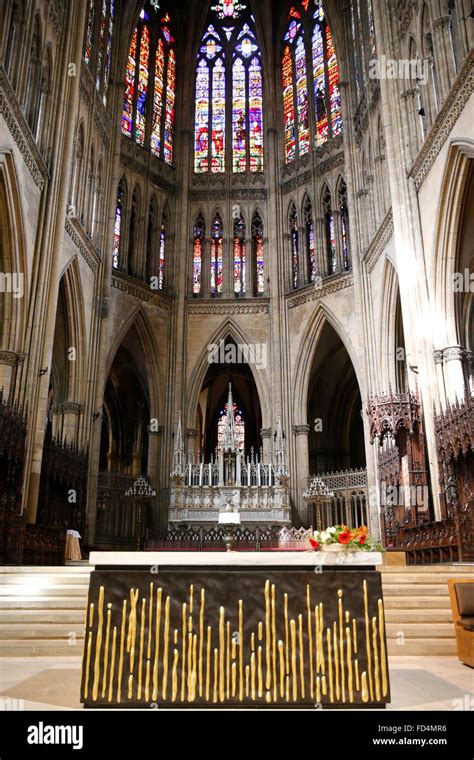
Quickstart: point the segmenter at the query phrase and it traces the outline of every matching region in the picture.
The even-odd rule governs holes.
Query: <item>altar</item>
[[[383,708],[390,700],[390,691],[381,575],[375,568],[383,562],[380,554],[365,552],[305,552],[273,553],[91,553],[90,564],[95,566],[90,579],[80,700],[89,708],[193,708],[197,709],[282,708],[300,709],[353,708]]]

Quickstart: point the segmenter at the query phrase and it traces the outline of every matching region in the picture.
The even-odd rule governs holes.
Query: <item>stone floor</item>
[[[392,702],[388,709],[417,711],[430,710],[474,710],[474,670],[463,665],[454,657],[407,657],[390,657]],[[81,669],[81,659],[73,657],[0,658],[0,710],[10,709],[39,710],[80,710],[79,696]]]

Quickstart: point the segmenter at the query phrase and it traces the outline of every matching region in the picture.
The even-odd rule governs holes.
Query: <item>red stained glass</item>
[[[122,120],[122,132],[126,135],[132,137],[132,129],[133,113],[135,86],[136,64],[138,30],[135,29],[132,39],[127,63],[126,78],[126,84]]]

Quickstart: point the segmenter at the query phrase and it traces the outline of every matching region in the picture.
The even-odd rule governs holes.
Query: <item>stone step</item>
[[[387,623],[421,623],[430,624],[451,623],[452,619],[452,614],[450,609],[394,609],[388,608],[385,602],[385,619]]]
[[[14,609],[18,610],[27,609],[34,609],[38,610],[45,609],[80,609],[85,611],[87,604],[87,597],[80,596],[71,598],[70,596],[57,596],[51,597],[45,596],[38,598],[35,596],[25,596],[20,599],[12,597],[6,597],[0,598],[0,610],[7,609]]]
[[[70,638],[71,633],[75,634],[76,638],[84,639],[84,622],[76,623],[69,622],[61,623],[54,621],[38,623],[37,621],[30,623],[21,622],[9,623],[2,623],[0,630],[0,640],[17,640],[66,639]]]
[[[384,596],[384,604],[386,609],[409,609],[413,610],[436,609],[450,609],[450,601],[448,595],[442,596],[400,596],[396,596],[386,593]]]
[[[412,584],[406,583],[392,584],[386,584],[383,580],[382,585],[385,594],[386,593],[390,596],[403,596],[407,597],[414,596],[416,597],[420,595],[425,596],[445,596],[449,599],[449,593],[447,587],[443,584],[436,585],[424,584]]]
[[[83,640],[77,639],[75,645],[71,645],[69,640],[63,639],[59,640],[37,639],[33,641],[12,639],[8,640],[0,640],[0,657],[46,656],[70,656],[82,658],[83,650]]]
[[[38,599],[44,596],[50,597],[59,596],[78,596],[87,599],[88,585],[86,584],[76,585],[52,584],[32,586],[27,584],[23,586],[19,584],[16,587],[14,583],[9,585],[0,585],[0,599],[14,597],[20,600],[25,596],[27,597],[36,596]]]
[[[411,622],[395,623],[389,623],[388,620],[386,626],[387,634],[387,638],[397,638],[401,631],[406,638],[427,638],[436,634],[436,639],[455,638],[454,624],[450,623],[436,623],[435,627],[428,623],[415,623]]]
[[[384,585],[401,584],[421,584],[440,585],[447,586],[447,583],[450,578],[459,578],[462,580],[473,578],[474,580],[474,575],[460,574],[448,574],[425,572],[427,573],[412,574],[408,576],[402,573],[398,574],[393,573],[388,575],[382,574],[382,581]]]
[[[56,573],[43,575],[35,574],[28,574],[14,575],[12,574],[0,575],[0,587],[4,587],[11,586],[15,588],[32,585],[34,587],[38,586],[61,585],[67,586],[74,585],[78,585],[88,587],[90,580],[90,573],[73,574],[63,573]]]
[[[84,565],[64,566],[32,566],[28,565],[16,566],[0,566],[0,577],[4,575],[19,575],[38,574],[42,575],[59,574],[69,575],[90,573],[93,567],[86,563]]]
[[[397,574],[401,573],[414,574],[421,572],[446,573],[469,573],[474,574],[474,563],[466,563],[454,564],[449,564],[412,565],[402,566],[383,566],[380,568],[383,574]]]
[[[85,620],[85,607],[77,609],[72,608],[68,609],[58,609],[54,608],[46,609],[26,609],[20,608],[4,609],[0,609],[0,626],[11,623],[23,623],[27,625],[31,623],[66,623],[79,624],[83,625]]]
[[[402,645],[393,639],[388,639],[387,644],[387,651],[390,656],[456,656],[457,652],[455,639],[445,639],[429,638],[423,639],[409,638],[405,638]]]

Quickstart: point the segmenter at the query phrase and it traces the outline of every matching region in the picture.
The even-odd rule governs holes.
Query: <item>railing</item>
[[[348,471],[317,474],[334,496],[329,500],[324,501],[321,505],[321,519],[323,529],[342,523],[350,528],[355,528],[368,524],[369,517],[368,510],[368,487],[367,470],[362,469]],[[309,519],[313,525],[317,525],[316,505],[311,505],[309,509]],[[309,487],[314,476],[308,478]]]
[[[207,530],[202,528],[195,530],[169,530],[163,532],[148,530],[146,534],[145,551],[187,552],[192,551],[198,552],[226,551],[226,535],[224,530],[219,528]],[[233,550],[238,551],[261,552],[268,551],[306,551],[309,547],[308,541],[311,531],[303,529],[262,529],[258,527],[254,529],[236,529],[233,534],[234,538]]]
[[[125,496],[126,492],[133,487],[136,477],[115,473],[100,473],[98,483],[97,515],[95,540],[96,544],[112,544],[136,547],[140,530],[140,521],[146,526],[149,516],[145,507],[140,518],[138,505],[134,499]]]

